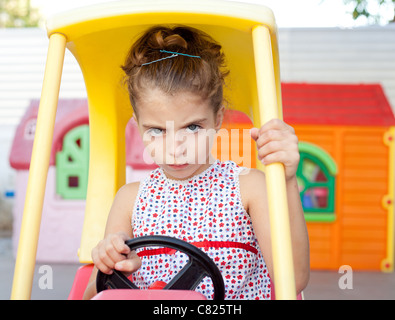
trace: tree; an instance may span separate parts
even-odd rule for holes
[[[29,0],[0,0],[0,28],[11,27],[38,27],[40,20],[40,15],[38,9],[32,7]]]
[[[395,22],[395,0],[343,0],[346,5],[348,4],[352,5],[353,9],[352,14],[354,21],[361,17],[366,17],[368,24],[375,24],[384,23]]]

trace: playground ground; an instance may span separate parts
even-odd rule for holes
[[[395,273],[367,272],[352,271],[352,278],[341,278],[349,275],[347,272],[341,273],[334,271],[320,271],[312,270],[308,287],[304,290],[304,296],[305,300],[395,300]],[[74,277],[75,273],[79,266],[76,264],[50,264],[37,264],[32,289],[32,300],[60,300],[67,299]],[[9,300],[12,286],[15,261],[12,252],[12,241],[10,237],[3,235],[0,239],[0,300]],[[52,282],[40,281],[40,277],[48,274],[49,269],[52,273]]]

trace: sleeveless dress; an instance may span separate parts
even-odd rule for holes
[[[239,174],[244,168],[238,166],[232,161],[223,162],[216,160],[210,167],[203,172],[187,180],[174,180],[168,179],[161,168],[155,169],[140,185],[133,212],[132,225],[134,237],[150,235],[163,235],[178,238],[193,244],[205,252],[216,263],[222,274],[225,286],[225,299],[271,299],[271,283],[267,268],[253,230],[251,220],[242,203],[239,187]],[[142,267],[134,273],[131,280],[142,289],[146,289],[157,281],[169,282],[184,265],[188,258],[185,254],[172,250],[141,248],[136,251],[142,260]],[[211,280],[206,276],[195,290],[203,294],[210,300],[213,296],[213,288]]]

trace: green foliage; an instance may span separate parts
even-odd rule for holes
[[[368,23],[373,24],[395,22],[395,0],[343,0],[346,5],[349,4],[353,6],[352,16],[354,20],[356,20],[361,17],[365,17],[367,19]],[[382,11],[377,13],[377,8],[385,8],[388,13],[392,11],[392,17],[388,18],[387,16],[383,18]]]
[[[39,24],[41,18],[38,9],[32,7],[29,0],[0,0],[0,28],[7,28],[24,27],[22,28],[31,27],[37,27]]]

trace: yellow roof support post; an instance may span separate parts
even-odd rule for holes
[[[50,38],[47,59],[39,108],[29,174],[26,196],[15,267],[11,299],[30,299],[31,294],[40,226],[45,189],[49,164],[58,99],[66,45],[66,37],[61,34],[53,34]]]
[[[286,194],[285,177],[283,164],[275,163],[265,167],[268,196],[268,200],[271,230],[275,290],[277,299],[296,299],[296,294],[292,252],[289,217],[288,212],[288,204]],[[270,30],[265,26],[259,25],[253,28],[253,39],[255,66],[257,82],[260,120],[261,125],[273,119],[282,118],[282,112],[278,63],[278,52],[272,50],[278,46],[272,46],[272,41],[276,41],[271,39]]]
[[[394,213],[395,186],[394,182],[395,176],[395,127],[390,127],[388,131],[384,135],[384,144],[389,147],[389,157],[388,188],[388,194],[382,198],[382,205],[387,211],[387,249],[386,258],[383,259],[381,263],[381,270],[384,272],[394,272],[394,241],[395,237],[394,230],[394,219],[395,211]]]

